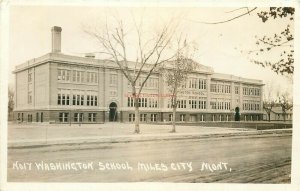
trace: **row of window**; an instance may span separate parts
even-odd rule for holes
[[[43,122],[44,120],[44,116],[43,112],[39,113],[36,113],[36,116],[35,121],[38,122]],[[24,120],[24,113],[18,113],[18,115],[17,120],[21,122],[25,121]],[[33,116],[32,114],[28,114],[27,117],[27,121],[29,122],[33,122]]]
[[[213,114],[211,120],[214,121],[230,121],[232,120],[232,116],[227,114],[225,115],[219,115]],[[183,122],[187,121],[187,115],[185,114],[180,114],[179,117],[179,121]],[[157,120],[157,114],[150,114],[150,121],[152,122],[156,122]],[[145,122],[147,119],[147,114],[140,114],[140,120],[141,122]],[[192,122],[196,122],[197,116],[195,115],[190,115],[189,121]],[[134,122],[135,120],[135,114],[129,114],[129,122]],[[204,113],[199,116],[199,121],[206,121]],[[173,121],[173,114],[169,114],[168,119],[170,122]],[[248,117],[244,118],[247,119],[247,118]],[[252,121],[252,118],[251,119]]]
[[[206,101],[204,100],[198,100],[200,101],[196,100],[189,100],[189,104],[191,109],[206,109]]]
[[[260,110],[260,104],[258,103],[243,103],[243,110],[250,111],[255,111]]]
[[[156,122],[157,120],[157,116],[159,115],[155,114],[150,114],[150,121],[152,122]],[[147,114],[140,114],[140,120],[141,122],[145,122],[147,119]],[[128,117],[129,122],[134,122],[135,120],[135,114],[129,114],[129,119]]]
[[[64,123],[69,122],[70,118],[69,120],[69,113],[67,112],[60,112],[59,115],[59,122],[60,122]],[[74,113],[73,117],[73,121],[75,122],[79,122],[79,123],[84,121],[84,113]],[[96,122],[96,113],[88,113],[88,122]]]
[[[158,99],[156,98],[138,98],[138,103],[139,107],[157,108],[158,108]],[[134,98],[130,97],[128,97],[127,104],[128,107],[134,107]]]
[[[192,109],[206,109],[206,100],[200,98],[199,100],[193,99],[189,99],[189,108]],[[177,108],[187,108],[187,101],[185,100],[178,100],[177,103]],[[171,103],[171,99],[170,101],[169,99],[167,107],[170,108],[172,107]]]
[[[177,108],[187,108],[187,100],[178,100],[177,103]]]
[[[207,88],[207,80],[203,79],[191,78],[188,80],[188,87],[191,89],[203,89],[203,90]]]
[[[221,115],[213,114],[212,117],[211,121],[229,121],[233,120],[231,116],[232,115]],[[60,112],[59,115],[59,122],[64,123],[70,122],[69,121],[69,114],[71,113],[65,112]],[[84,121],[84,113],[73,113],[73,121],[79,123]],[[260,120],[260,119],[259,115],[253,115],[255,116],[249,115],[250,116],[245,115],[244,118],[245,121],[252,120],[250,121],[256,120]],[[96,113],[88,113],[87,118],[89,123],[90,122],[96,122]],[[44,118],[43,112],[39,113],[36,113],[36,122],[43,122],[43,118]],[[150,121],[155,123],[158,119],[158,115],[156,114],[150,114]],[[140,114],[140,121],[142,122],[146,122],[147,120],[147,114]],[[21,122],[25,121],[24,120],[24,113],[18,113],[18,116],[17,120]],[[186,114],[180,114],[179,117],[179,121],[183,122],[186,121]],[[129,121],[134,123],[135,119],[135,114],[129,114]],[[189,121],[191,122],[195,122],[197,117],[195,116],[197,115],[190,115]],[[32,123],[33,119],[33,118],[32,114],[28,114],[27,117],[27,121]],[[199,121],[206,121],[205,116],[203,114],[199,116]],[[169,121],[173,121],[173,114],[169,114],[169,118],[168,116]]]
[[[210,92],[219,93],[229,93],[227,94],[231,93],[231,85],[219,84],[211,84],[210,88]]]
[[[98,97],[95,95],[85,95],[87,96],[81,95],[76,95],[62,94],[59,93],[58,95],[57,102],[58,105],[78,105],[85,106],[83,105],[90,106],[97,106],[98,104]],[[86,101],[85,103],[85,99],[86,97]],[[70,100],[71,98],[72,97],[72,100]]]
[[[98,74],[95,72],[86,72],[86,77],[84,71],[71,70],[63,69],[58,69],[58,77],[57,75],[58,81],[69,82],[71,82],[71,75],[72,77],[72,82],[83,83],[85,82],[90,83],[98,83]]]
[[[220,110],[230,110],[231,108],[231,102],[229,101],[211,101],[210,103],[211,109]]]
[[[219,120],[221,121],[225,121],[224,119],[226,119],[226,121],[229,121],[231,120],[231,116],[229,115],[225,115],[225,118],[224,117],[223,115],[220,115]],[[179,119],[181,122],[185,122],[186,120],[186,114],[181,114],[179,115]],[[197,116],[195,115],[190,115],[189,121],[192,122],[196,122]],[[206,121],[204,113],[203,115],[202,113],[199,117],[199,121]],[[169,121],[173,121],[173,114],[169,114]],[[216,115],[212,115],[212,121],[217,121],[217,119]]]
[[[225,115],[221,115],[213,114],[211,120],[212,121],[231,121],[233,120],[232,116],[227,114]],[[244,118],[245,121],[253,121],[260,120],[260,119],[259,115],[251,115],[249,116],[245,115]],[[186,114],[181,114],[179,115],[179,119],[181,122],[185,122],[186,120]],[[196,115],[190,115],[189,121],[192,122],[196,122],[197,120],[195,119],[197,119]],[[206,121],[205,116],[206,115],[202,115],[204,114],[200,115],[199,121]],[[173,119],[173,115],[171,114],[169,114],[169,121],[172,121]]]
[[[145,88],[158,88],[158,78],[148,78],[144,85]],[[144,81],[145,79],[145,77],[139,77],[139,79],[137,81],[136,85],[140,87]],[[132,86],[131,85],[128,80],[128,86]]]
[[[259,88],[255,88],[243,87],[243,95],[249,95],[260,96],[261,92],[260,94],[260,89]]]

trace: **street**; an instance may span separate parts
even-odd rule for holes
[[[169,140],[121,143],[79,144],[15,149],[8,149],[8,182],[14,182],[97,182],[196,182],[202,183],[213,182],[236,183],[290,183],[291,163],[291,141],[292,137],[289,135],[275,135],[273,136],[252,137],[240,138],[236,137],[222,138],[200,139]],[[70,169],[66,167],[69,163],[78,163]]]

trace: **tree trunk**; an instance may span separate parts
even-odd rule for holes
[[[139,108],[138,102],[139,98],[140,97],[135,94],[134,99],[135,115],[135,129],[134,133],[138,133],[136,134],[140,133],[139,123],[140,123]]]
[[[172,106],[173,110],[172,119],[172,131],[170,132],[175,133],[176,131],[176,114],[177,104],[177,100],[176,95],[173,95],[173,97],[174,97],[172,101],[173,101]]]
[[[270,123],[270,113],[268,113],[268,120]]]
[[[175,133],[176,131],[176,106],[174,106],[173,108],[173,112],[172,116],[173,114],[172,119],[172,131],[170,132]]]

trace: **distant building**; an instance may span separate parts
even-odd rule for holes
[[[14,119],[23,122],[81,123],[101,123],[110,121],[131,122],[135,120],[133,100],[130,87],[127,80],[113,61],[96,59],[92,53],[83,57],[61,54],[61,28],[54,26],[52,30],[52,52],[37,58],[32,59],[15,67],[15,98]],[[234,121],[234,108],[239,107],[242,120],[249,121],[263,120],[262,98],[263,90],[263,84],[261,80],[247,79],[231,75],[215,73],[212,68],[199,64],[199,68],[195,71],[191,71],[186,86],[186,90],[183,96],[179,99],[176,119],[183,122],[208,121]],[[161,73],[155,73],[147,80],[140,99],[140,122],[160,122],[172,120],[172,108],[170,108],[170,99],[167,88]]]
[[[285,115],[284,112],[283,114],[282,108],[279,104],[275,104],[275,106],[273,106],[271,111],[270,114],[270,121],[284,121],[284,114],[285,116],[285,120],[288,121],[292,121],[293,115],[293,110],[291,109],[287,110]],[[268,115],[266,111],[264,111],[263,118],[263,119],[268,121],[269,119]]]

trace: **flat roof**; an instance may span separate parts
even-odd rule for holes
[[[24,63],[17,65],[12,73],[16,73],[39,65],[50,62],[65,63],[79,65],[83,65],[93,67],[102,67],[115,69],[119,69],[118,65],[114,61],[105,59],[99,59],[91,57],[84,57],[71,55],[67,55],[62,53],[55,53],[51,52],[39,57],[35,58],[29,60]],[[214,73],[213,69],[211,67],[203,65],[198,63],[199,66],[197,70],[191,72],[196,73],[205,73],[203,74],[211,75],[211,79],[214,80],[220,80],[225,81],[236,82],[259,85],[264,85],[262,80],[244,78],[232,75],[219,73]],[[136,63],[131,61],[128,67],[133,70]],[[151,64],[148,65],[151,66]]]

